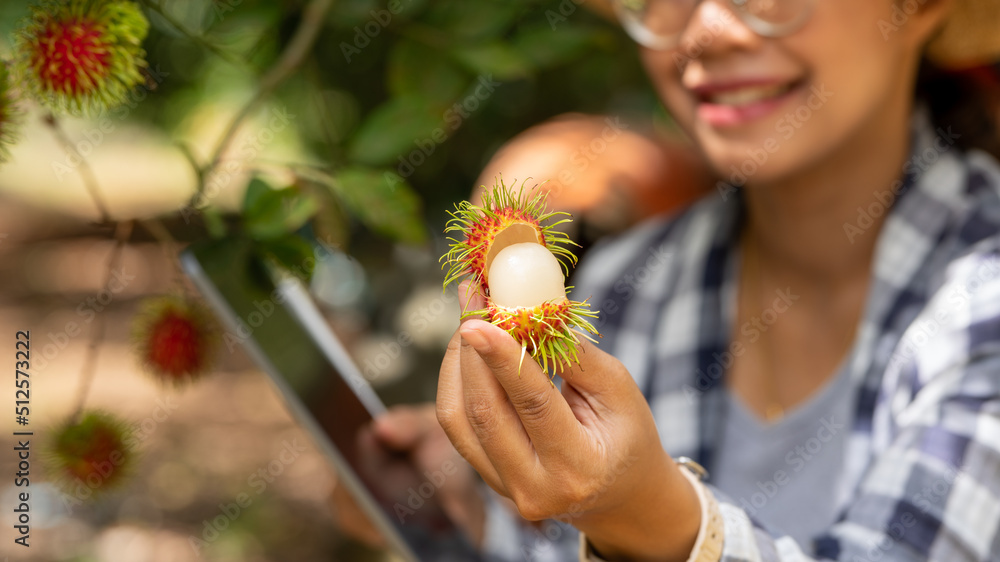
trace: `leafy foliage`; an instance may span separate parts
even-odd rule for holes
[[[576,3],[557,0],[335,0],[316,42],[301,69],[271,94],[269,102],[291,108],[299,117],[292,123],[304,161],[312,161],[326,177],[348,179],[325,183],[325,194],[303,187],[312,176],[301,173],[293,191],[277,190],[264,201],[279,207],[235,218],[254,239],[276,239],[295,232],[336,233],[335,239],[362,248],[391,242],[424,243],[429,232],[439,232],[452,201],[467,197],[483,164],[501,143],[534,124],[565,111],[647,113],[658,105],[640,70],[633,45],[617,27]],[[142,102],[128,105],[128,119],[161,129],[168,135],[179,134],[189,117],[211,99],[241,96],[280,58],[301,18],[305,0],[281,3],[258,0],[191,0],[184,3],[138,0],[152,26],[144,45],[152,77],[162,76]],[[234,222],[231,208],[203,213],[204,224],[218,237]],[[0,6],[0,32],[11,31],[26,12],[25,1]],[[380,234],[385,243],[356,236],[365,230]]]
[[[97,105],[81,98],[48,105],[54,116],[42,115],[57,134],[60,114],[100,108],[101,127],[144,128],[177,142],[192,165],[201,191],[226,157],[200,154],[188,146],[191,134],[208,134],[219,107],[238,112],[249,121],[279,106],[297,116],[248,147],[236,147],[251,174],[241,201],[233,207],[201,194],[164,221],[168,240],[213,239],[205,243],[237,251],[242,264],[259,264],[234,270],[234,276],[260,275],[260,258],[309,280],[317,242],[341,248],[363,263],[366,270],[388,267],[386,257],[420,252],[390,252],[399,245],[410,248],[444,243],[442,231],[453,201],[466,199],[485,162],[502,143],[538,122],[569,111],[651,115],[659,105],[641,73],[633,45],[617,27],[572,0],[335,0],[323,18],[309,19],[314,0],[43,0],[0,1],[0,35],[33,38],[29,6],[125,6],[137,24],[125,30],[107,24],[106,31],[134,57],[143,51],[142,63],[119,56],[113,81],[95,89]],[[34,111],[46,102],[25,78],[24,46],[40,42],[0,42],[0,163],[13,142],[24,106]],[[122,432],[76,432],[54,466],[76,479],[91,476],[82,468],[118,445]],[[393,307],[414,282],[403,274],[372,286],[371,317],[393,318],[378,307]],[[254,556],[287,559],[312,559],[296,530],[267,537],[265,554],[254,550]],[[292,69],[275,79],[306,23],[319,25],[315,38]],[[90,385],[82,385],[77,415],[65,424],[63,433],[105,421],[82,410]],[[175,323],[165,332],[171,345],[206,343],[178,336],[186,326]],[[116,223],[116,256],[127,242],[132,220]],[[87,353],[92,360],[105,330],[93,329]],[[252,525],[246,516],[238,524],[253,527],[255,536],[275,525]],[[337,553],[332,559],[361,559],[353,553]],[[94,376],[85,360],[82,377]],[[65,138],[69,150],[81,138]]]

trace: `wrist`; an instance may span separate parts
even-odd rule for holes
[[[688,559],[697,538],[701,522],[702,508],[698,493],[689,479],[682,474],[681,469],[664,451],[661,459],[645,470],[646,476],[630,490],[628,498],[612,508],[583,516],[577,526],[587,537],[591,545],[605,560],[663,560],[683,562]]]

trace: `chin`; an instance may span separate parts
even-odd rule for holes
[[[701,145],[704,156],[711,167],[721,180],[734,186],[771,184],[778,183],[795,175],[797,171],[807,168],[812,158],[802,151],[803,145],[788,144],[784,145],[777,142],[769,142],[770,137],[753,137],[744,142],[711,140]]]

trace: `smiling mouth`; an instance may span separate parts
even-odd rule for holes
[[[697,101],[697,116],[709,125],[715,127],[732,127],[746,124],[769,115],[785,104],[807,84],[803,78],[782,82],[775,81],[737,82],[707,84],[694,88],[692,92]]]
[[[698,95],[700,101],[718,105],[733,106],[737,107],[750,105],[777,98],[791,91],[797,86],[799,82],[790,82],[785,84],[754,86],[749,86]]]

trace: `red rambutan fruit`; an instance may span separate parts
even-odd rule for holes
[[[199,303],[182,297],[169,296],[150,299],[144,303],[133,327],[133,341],[140,359],[147,370],[162,380],[175,383],[197,378],[205,374],[209,369],[218,346],[219,330],[212,313]]]
[[[68,420],[53,430],[45,451],[48,462],[47,468],[54,480],[67,489],[79,494],[83,485],[86,497],[114,488],[127,479],[135,460],[135,452],[130,449],[127,439],[129,429],[127,424],[110,414],[98,411],[88,411],[81,414],[78,420]]]
[[[115,107],[125,101],[130,89],[143,82],[142,68],[147,65],[141,44],[149,31],[149,23],[139,7],[131,0],[42,0],[30,6],[30,15],[15,33],[18,76],[32,96],[52,110],[63,111],[78,115]]]
[[[452,214],[445,231],[459,233],[458,238],[452,238],[449,250],[442,258],[448,271],[444,285],[468,276],[486,299],[485,314],[489,321],[507,332],[522,344],[522,354],[527,353],[536,359],[545,371],[568,369],[573,361],[578,363],[577,350],[580,335],[594,341],[590,334],[599,335],[588,319],[598,316],[587,303],[568,300],[564,283],[569,264],[575,264],[577,258],[566,246],[572,243],[566,234],[555,229],[557,225],[571,220],[565,212],[547,212],[544,201],[545,192],[526,197],[523,186],[517,193],[500,182],[484,193],[482,206],[462,201]],[[481,314],[476,310],[466,314]]]

